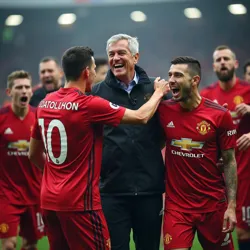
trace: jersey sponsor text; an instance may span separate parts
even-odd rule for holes
[[[227,131],[227,136],[231,136],[236,134],[236,132],[237,134],[236,129],[232,130]]]

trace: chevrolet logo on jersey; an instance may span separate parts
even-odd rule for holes
[[[13,149],[17,149],[19,151],[28,151],[29,147],[29,142],[25,140],[17,140],[19,141],[9,143],[8,146],[8,148]]]
[[[192,139],[188,138],[181,138],[181,140],[174,139],[171,141],[171,145],[175,147],[177,147],[181,149],[181,151],[173,150],[172,148],[171,152],[173,155],[190,158],[203,158],[204,156],[204,154],[200,153],[195,153],[189,152],[193,149],[201,149],[204,145],[205,142],[193,141]]]
[[[181,138],[181,140],[178,140],[174,139],[171,141],[171,145],[176,147],[180,147],[182,150],[186,150],[191,151],[193,149],[201,149],[203,147],[204,143],[205,142],[193,141],[191,140],[193,139],[185,138]]]

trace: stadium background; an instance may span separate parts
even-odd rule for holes
[[[243,75],[242,67],[245,61],[250,58],[250,16],[248,12],[243,15],[233,15],[228,8],[229,4],[242,4],[250,11],[250,0],[244,0],[235,1],[227,0],[94,0],[0,0],[0,105],[6,100],[5,92],[7,75],[14,70],[21,69],[29,71],[32,75],[34,84],[38,83],[38,64],[40,59],[45,56],[54,56],[60,59],[63,51],[72,46],[79,45],[87,45],[94,49],[96,57],[106,56],[105,48],[107,39],[112,35],[118,33],[126,33],[139,38],[140,46],[140,58],[139,65],[143,67],[150,76],[158,76],[167,77],[170,60],[175,56],[188,55],[195,57],[202,63],[202,80],[201,87],[207,85],[216,79],[212,69],[212,52],[217,45],[227,44],[235,51],[240,63],[240,67],[238,71],[238,77]],[[65,13],[75,13],[76,19],[72,25],[58,25],[58,17]],[[184,14],[184,8],[197,7],[201,13],[201,18],[187,18]],[[8,15],[22,15],[23,20],[19,26],[9,26],[6,22]],[[131,19],[132,11],[142,11],[146,16],[146,20],[138,22]],[[39,250],[49,249],[45,238],[39,245]],[[199,245],[195,242],[194,250],[201,249]],[[144,16],[139,14],[136,21]]]

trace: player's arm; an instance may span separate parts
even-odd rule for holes
[[[235,157],[235,150],[236,149],[232,148],[227,150],[222,150],[222,155],[224,166],[224,175],[226,187],[228,203],[228,207],[226,211],[224,216],[224,220],[223,231],[226,232],[232,232],[236,224],[236,218],[235,214],[236,204],[237,182],[237,165]],[[228,221],[229,222],[229,226],[227,226]]]
[[[123,117],[121,121],[121,123],[126,123],[133,124],[131,123],[138,124],[146,124],[152,117],[156,111],[160,102],[164,95],[168,93],[169,91],[169,86],[168,82],[163,79],[161,81],[159,77],[158,76],[155,80],[155,91],[149,101],[142,106],[137,110],[134,110],[126,109]]]
[[[44,145],[42,141],[43,140],[38,140],[31,137],[30,141],[30,145],[28,157],[29,157],[30,161],[34,163],[39,169],[43,170],[44,168],[45,161],[46,157],[44,151]]]
[[[29,150],[28,156],[31,162],[33,162],[39,169],[43,170],[44,168],[45,160],[44,145],[42,139],[41,133],[39,128],[37,116],[37,112],[36,114],[36,118],[31,134]]]
[[[228,201],[228,205],[233,207],[234,209],[236,205],[237,181],[237,165],[235,157],[235,150],[233,147],[232,149],[224,150],[222,150],[222,155],[224,166],[224,173],[226,186],[227,192]]]
[[[235,157],[236,137],[236,133],[237,133],[230,114],[228,110],[222,115],[218,129],[218,136],[221,154],[224,165],[223,168],[226,190],[227,194],[228,206],[224,214],[224,219],[222,232],[231,232],[234,230],[236,223],[236,204],[237,182],[237,165]]]

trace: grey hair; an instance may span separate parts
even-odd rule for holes
[[[115,35],[114,35],[108,39],[106,48],[107,54],[108,52],[109,46],[113,43],[115,43],[119,41],[120,40],[127,40],[128,42],[128,46],[130,51],[133,56],[137,53],[139,53],[139,45],[138,38],[136,37],[132,37],[126,34],[117,34]]]

